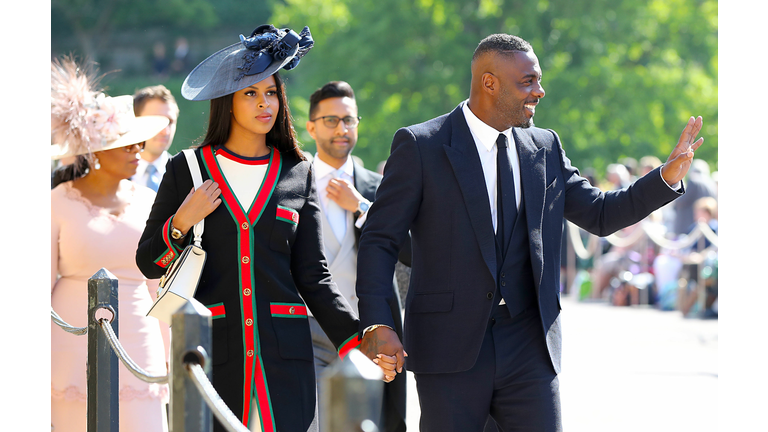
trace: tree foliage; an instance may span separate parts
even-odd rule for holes
[[[398,128],[427,120],[450,111],[469,95],[470,57],[481,38],[496,32],[514,33],[531,42],[542,66],[546,95],[537,109],[536,126],[556,129],[571,160],[581,168],[593,167],[600,176],[607,165],[625,157],[639,158],[650,154],[665,160],[690,115],[703,115],[705,143],[697,153],[716,169],[718,137],[717,84],[717,0],[389,0],[384,2],[341,0],[257,0],[246,3],[236,0],[112,0],[104,3],[92,0],[52,0],[52,54],[61,51],[61,36],[77,35],[80,53],[101,52],[105,55],[126,44],[139,45],[151,57],[148,41],[163,34],[166,40],[184,35],[190,42],[190,68],[209,54],[264,22],[298,30],[309,25],[316,43],[299,67],[284,74],[297,130],[306,150],[314,151],[314,144],[305,129],[309,95],[328,80],[347,80],[355,90],[362,119],[356,152],[371,169],[388,156],[392,137]],[[179,91],[183,73],[165,82],[179,100],[182,109],[173,150],[184,148],[204,133],[208,104],[181,100]],[[111,74],[106,82],[119,93],[129,93],[143,85],[157,84],[157,77],[127,68],[121,73]]]
[[[370,166],[387,157],[392,136],[399,127],[417,123],[449,111],[468,96],[470,75],[469,62],[474,48],[483,37],[499,32],[516,34],[531,42],[543,68],[545,95],[537,111],[536,125],[558,131],[569,156],[579,167],[594,167],[598,172],[623,157],[639,158],[651,154],[665,160],[690,115],[703,115],[705,143],[697,156],[717,163],[717,2],[709,0],[589,0],[472,0],[393,0],[386,2],[353,2],[349,0],[287,0],[274,6],[273,23],[293,27],[311,26],[316,45],[297,69],[289,73],[289,93],[300,133],[306,117],[307,98],[312,91],[329,80],[345,80],[355,88],[362,119],[357,152]],[[306,134],[300,134],[308,144],[312,142]]]
[[[52,36],[54,40],[63,35],[71,35],[76,36],[82,56],[97,58],[95,53],[105,48],[111,39],[109,36],[127,30],[134,31],[168,25],[181,29],[196,27],[203,28],[210,28],[218,24],[219,20],[210,1],[204,0],[114,0],[108,1],[90,0],[51,0],[51,16]]]

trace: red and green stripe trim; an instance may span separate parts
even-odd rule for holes
[[[273,317],[288,318],[307,318],[307,309],[305,305],[300,303],[270,303],[270,311]]]
[[[224,318],[226,316],[225,309],[223,303],[218,303],[207,306],[207,307],[212,314],[212,319]]]
[[[263,362],[260,355],[256,358],[254,375],[257,377],[257,384],[255,387],[255,393],[259,417],[258,418],[261,422],[261,430],[264,432],[275,432],[276,428],[273,413],[271,408],[271,404],[268,387],[266,384],[266,375],[263,366]],[[263,382],[263,385],[259,385],[259,381]],[[245,422],[244,425],[248,426]]]
[[[264,179],[255,199],[248,213],[249,218],[254,225],[257,223],[266,207],[266,205],[273,193],[280,173],[282,165],[281,156],[279,151],[272,150],[268,169]]]
[[[361,340],[358,340],[358,333],[355,333],[340,346],[338,352],[339,357],[342,359],[352,350],[357,348],[360,344]]]
[[[277,205],[276,215],[277,219],[286,222],[290,223],[294,225],[298,225],[299,219],[299,214],[296,210],[286,207],[279,205]]]
[[[254,201],[250,214],[257,217],[249,219],[233,192],[222,172],[211,147],[206,145],[201,151],[204,165],[211,179],[217,182],[220,187],[222,200],[237,225],[238,239],[238,247],[240,262],[238,269],[240,281],[241,327],[243,331],[244,366],[243,404],[241,417],[244,426],[248,427],[251,417],[252,403],[252,395],[256,397],[259,420],[264,432],[275,432],[275,424],[266,377],[263,367],[259,345],[255,300],[255,277],[251,262],[254,257],[252,227],[257,221],[276,185],[281,161],[279,152],[272,150],[269,166],[264,180]]]
[[[179,253],[179,249],[174,245],[170,236],[172,216],[165,222],[163,229],[163,234],[162,238],[164,243],[166,244],[167,248],[160,257],[155,260],[154,263],[163,268],[166,268],[175,260]]]

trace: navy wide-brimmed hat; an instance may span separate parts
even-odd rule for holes
[[[209,100],[237,92],[270,76],[282,68],[290,70],[297,66],[300,60],[314,45],[308,26],[298,34],[290,29],[278,29],[267,23],[256,28],[248,39],[240,34],[240,42],[229,46],[211,55],[192,70],[183,83],[181,93],[185,99],[196,101]]]

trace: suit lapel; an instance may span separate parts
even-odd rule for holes
[[[529,134],[525,133],[517,127],[512,129],[520,162],[522,199],[524,203],[528,227],[531,258],[537,290],[541,280],[543,269],[543,253],[542,230],[546,184],[546,152],[544,147],[540,148],[535,145]]]
[[[371,178],[369,172],[362,168],[357,163],[353,163],[353,172],[354,186],[361,194],[364,197],[370,201],[374,201],[375,198],[376,184],[375,180]]]
[[[370,173],[356,163],[353,162],[353,181],[355,188],[363,197],[372,202],[375,200],[375,195],[378,185],[373,177],[371,177]],[[355,236],[354,243],[355,251],[358,247],[361,230],[353,225],[353,231]]]
[[[490,204],[482,167],[475,143],[465,119],[460,104],[449,116],[451,131],[451,139],[450,144],[443,147],[450,162],[462,193],[465,204],[470,217],[471,224],[480,246],[482,256],[495,281],[497,270],[495,240],[490,210]]]

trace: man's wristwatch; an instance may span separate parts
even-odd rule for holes
[[[363,213],[367,212],[370,207],[370,202],[360,200],[358,204],[356,211],[354,212],[354,216],[356,219],[360,217]]]
[[[176,228],[175,228],[172,223],[170,227],[171,229],[171,237],[175,240],[181,240],[186,236],[181,231]]]

